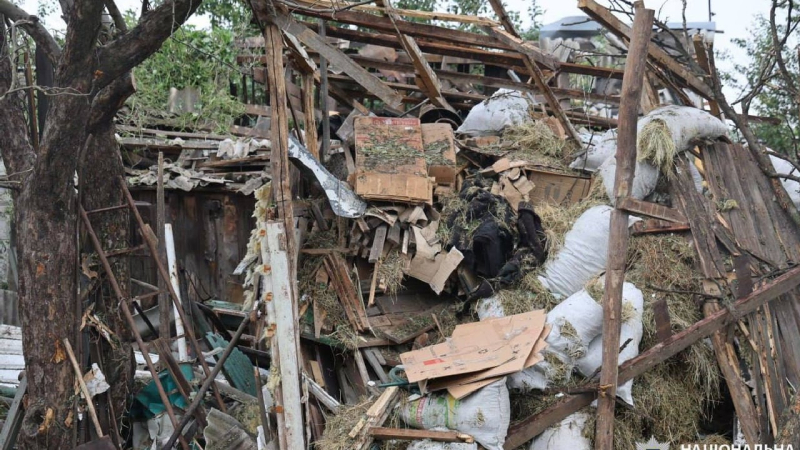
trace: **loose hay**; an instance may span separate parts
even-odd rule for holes
[[[591,190],[588,196],[580,201],[569,205],[555,205],[548,203],[544,203],[537,205],[536,210],[542,221],[542,226],[545,232],[547,239],[547,245],[548,257],[551,258],[563,247],[566,234],[570,231],[577,220],[582,214],[594,206],[603,205],[608,205],[609,201],[599,177],[593,181]]]
[[[510,297],[506,303],[501,297],[501,302],[505,311],[507,302],[509,310],[514,311],[523,308],[530,308],[522,312],[526,312],[535,309],[542,309],[549,311],[559,303],[550,291],[544,287],[538,277],[540,273],[539,271],[528,271],[522,279],[521,288],[527,294],[523,299],[519,296],[515,297]],[[515,305],[513,300],[523,300],[519,305]]]
[[[395,298],[399,290],[403,289],[404,269],[406,262],[399,250],[393,249],[382,260],[378,266],[378,279],[384,284],[385,293]]]
[[[503,140],[512,144],[516,149],[510,156],[537,164],[551,166],[555,168],[566,168],[566,161],[570,158],[572,148],[568,141],[559,138],[545,121],[534,120],[525,122],[506,128],[503,134]]]
[[[350,450],[353,446],[354,440],[347,435],[365,414],[371,405],[371,401],[365,400],[356,405],[340,408],[338,413],[334,415],[327,415],[326,420],[325,429],[321,438],[315,442],[314,447],[320,450]]]
[[[659,119],[653,119],[639,132],[637,141],[638,157],[638,161],[649,161],[659,168],[661,172],[669,177],[673,172],[674,160],[678,153],[670,131],[665,122]]]

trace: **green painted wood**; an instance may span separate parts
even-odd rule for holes
[[[257,395],[257,387],[253,369],[253,365],[247,356],[238,349],[234,349],[232,353],[224,363],[222,371],[225,377],[234,388],[253,396]],[[206,333],[206,340],[212,348],[218,348],[225,349],[229,342],[216,333]]]

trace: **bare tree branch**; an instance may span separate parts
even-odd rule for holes
[[[97,92],[142,62],[160,48],[164,41],[172,35],[196,10],[201,5],[201,0],[174,0],[162,4],[152,11],[145,14],[137,26],[99,50],[99,65],[94,90]]]
[[[122,14],[114,1],[115,0],[104,0],[105,7],[108,11],[114,22],[115,26],[119,32],[124,33],[128,31],[124,18]]]
[[[787,13],[787,23],[785,33],[783,38],[779,40],[776,19],[777,0],[772,0],[772,4],[770,10],[770,28],[773,45],[773,50],[775,55],[775,59],[787,89],[790,90],[796,99],[800,95],[793,77],[789,72],[782,54],[783,49],[793,29],[792,24],[792,19],[793,1],[790,0]]]
[[[12,3],[8,0],[0,0],[0,15],[5,16],[14,22],[20,22],[20,27],[24,29],[43,50],[53,65],[57,66],[62,53],[61,48],[50,33],[46,30],[37,16],[31,15]]]

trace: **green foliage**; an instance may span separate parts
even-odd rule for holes
[[[207,15],[213,27],[230,26],[234,25],[245,24],[250,21],[251,11],[247,3],[240,0],[204,0],[196,12],[202,15]]]
[[[797,134],[800,130],[800,116],[798,110],[798,99],[793,97],[785,79],[780,74],[777,66],[773,66],[774,56],[774,48],[768,19],[762,16],[757,16],[750,30],[753,34],[747,39],[733,39],[734,44],[745,51],[750,58],[745,64],[735,64],[734,74],[726,74],[726,78],[734,80],[736,86],[744,94],[760,84],[762,79],[767,80],[753,100],[750,113],[781,119],[781,125],[772,125],[763,123],[752,124],[755,133],[767,146],[778,152],[794,155],[798,142]],[[798,42],[797,33],[793,32],[786,44],[780,50],[795,85],[800,85],[800,66],[796,49]],[[778,35],[782,37],[785,31],[786,23],[781,24],[781,13],[779,9],[778,18]],[[800,17],[791,17],[792,27],[799,21]]]
[[[138,125],[143,125],[154,120],[163,120],[167,109],[170,88],[182,89],[195,87],[200,93],[198,112],[167,118],[171,125],[181,128],[210,128],[218,131],[227,130],[235,118],[243,114],[244,106],[229,94],[229,82],[239,80],[239,71],[236,65],[236,51],[233,33],[223,28],[215,28],[211,31],[197,30],[189,26],[184,26],[165,42],[161,49],[133,71],[137,86],[137,92],[129,101],[128,119]]]

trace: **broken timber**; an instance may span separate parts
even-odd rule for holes
[[[602,362],[600,380],[600,393],[597,410],[595,448],[601,450],[613,450],[616,392],[618,381],[618,368],[623,291],[629,234],[628,227],[628,212],[617,206],[611,213],[608,249],[608,260],[605,280],[603,305]],[[643,7],[643,3],[637,2],[633,28],[622,86],[619,116],[618,145],[616,156],[617,163],[614,188],[614,198],[618,201],[628,198],[633,182],[636,163],[637,124],[646,66],[646,50],[652,30],[654,11]]]

